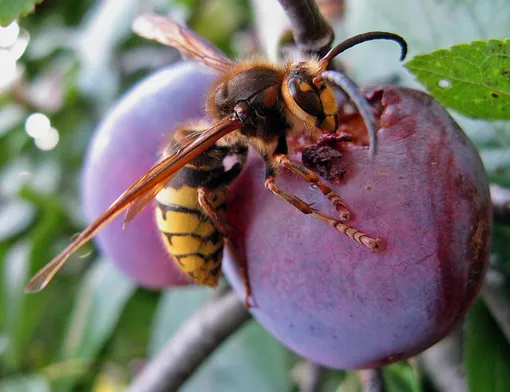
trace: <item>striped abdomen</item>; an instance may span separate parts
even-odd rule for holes
[[[215,227],[211,220],[199,204],[197,188],[188,185],[182,181],[172,181],[156,196],[157,205],[156,210],[156,221],[164,244],[170,254],[183,271],[190,275],[195,282],[213,287],[216,287],[221,274],[221,265],[224,242],[223,236]],[[224,188],[218,188],[208,195],[209,203],[222,215],[225,210],[225,192]]]

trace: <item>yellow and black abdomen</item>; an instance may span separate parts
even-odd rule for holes
[[[224,235],[228,235],[226,219],[226,187],[237,177],[247,157],[248,149],[246,145],[238,144],[223,145],[217,142],[194,158],[180,170],[156,196],[156,222],[164,245],[179,267],[197,283],[216,287],[220,277],[224,242]],[[177,129],[172,140],[163,152],[163,157],[171,155],[183,147],[183,141],[187,143],[199,134],[200,130],[209,128],[208,123],[197,123]],[[226,171],[223,160],[229,155],[235,155],[238,161]]]
[[[221,266],[224,242],[224,237],[216,228],[214,224],[200,205],[198,200],[198,188],[179,181],[170,181],[168,185],[156,196],[156,222],[164,244],[166,248],[180,268],[189,275],[195,282],[215,288],[221,275]],[[208,199],[212,207],[220,214],[225,212],[225,188],[219,188],[208,194]],[[186,167],[181,170],[185,172],[192,169]]]

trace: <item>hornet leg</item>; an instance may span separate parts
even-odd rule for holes
[[[340,221],[349,220],[350,214],[344,202],[337,193],[334,192],[331,188],[321,181],[319,177],[313,172],[304,166],[293,162],[284,154],[274,154],[274,160],[279,164],[283,166],[295,174],[300,176],[309,183],[314,185],[325,195],[335,208],[340,215]]]
[[[344,234],[362,244],[373,250],[379,248],[379,241],[370,237],[354,228],[344,224],[339,220],[332,219],[316,211],[308,204],[301,199],[280,189],[275,182],[275,177],[271,175],[265,179],[265,187],[271,190],[275,194],[288,202],[305,214],[309,214],[327,223]]]
[[[228,224],[224,220],[220,215],[218,210],[212,205],[208,199],[208,195],[215,191],[205,187],[199,187],[197,191],[198,191],[198,200],[200,205],[211,220],[216,228],[225,238],[229,237],[232,230]]]
[[[299,198],[280,189],[275,181],[279,167],[288,165],[291,170],[303,177],[308,175],[307,169],[299,165],[295,165],[288,159],[287,154],[288,148],[285,137],[280,138],[272,157],[266,156],[263,157],[266,163],[266,174],[265,187],[269,189],[275,194],[288,202],[305,214],[309,214],[327,223],[351,238],[373,250],[379,248],[379,241],[370,237],[354,228],[344,224],[339,220],[332,219],[314,210],[310,205]],[[344,205],[338,195],[334,194],[330,197],[326,188],[320,190],[334,203],[333,199],[338,200]],[[312,176],[310,176],[310,182],[317,184]],[[313,172],[310,173],[316,176]]]
[[[237,177],[242,168],[242,165],[236,164],[229,170],[209,184],[208,185],[212,188],[206,187],[199,187],[198,189],[199,203],[220,233],[224,236],[225,241],[232,243],[231,251],[238,266],[242,278],[244,289],[244,304],[246,308],[251,308],[250,300],[252,293],[248,273],[248,268],[245,257],[239,257],[239,253],[243,254],[245,253],[236,251],[239,247],[231,238],[232,229],[209,201],[208,196],[211,192],[215,192],[211,188],[215,189],[220,186],[225,186]]]

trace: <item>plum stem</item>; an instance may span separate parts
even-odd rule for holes
[[[358,371],[359,375],[361,384],[364,392],[385,392],[386,390],[383,376],[383,372],[382,368],[375,368],[373,369],[365,369]]]
[[[166,392],[177,391],[184,383],[221,343],[225,341],[230,335],[241,327],[250,317],[242,302],[234,292],[230,291],[223,295],[214,297],[203,305],[198,311],[185,321],[156,357],[148,363],[141,373],[137,376],[128,388],[127,392]]]

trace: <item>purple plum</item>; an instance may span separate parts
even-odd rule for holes
[[[96,131],[87,153],[82,180],[82,198],[86,217],[91,222],[139,177],[151,168],[157,162],[159,153],[166,142],[170,140],[175,126],[191,119],[201,119],[205,116],[204,102],[214,75],[202,66],[192,63],[181,62],[162,69],[136,85],[108,112]],[[148,207],[123,230],[121,217],[117,218],[96,237],[100,251],[124,273],[142,286],[150,288],[160,288],[176,285],[187,284],[188,280],[169,256],[163,246],[154,222],[153,209]]]
[[[297,353],[313,361],[334,368],[362,368],[380,366],[415,355],[441,339],[459,323],[477,294],[488,262],[491,227],[491,206],[486,174],[476,150],[460,128],[440,105],[425,93],[405,88],[383,86],[372,89],[368,95],[379,115],[378,152],[374,159],[369,158],[367,147],[355,142],[343,142],[305,150],[305,162],[325,178],[346,203],[352,214],[350,225],[381,241],[381,248],[374,252],[324,223],[302,213],[264,188],[264,169],[261,159],[250,159],[245,169],[230,190],[229,221],[237,233],[238,246],[245,254],[255,306],[252,311],[257,320],[275,336]],[[277,181],[281,188],[312,203],[317,210],[335,218],[335,211],[324,196],[301,179],[283,170]],[[242,284],[230,254],[224,261],[226,275],[242,296]],[[343,131],[359,134],[361,121],[357,115],[341,127]],[[299,162],[302,158],[297,154],[292,158]]]

